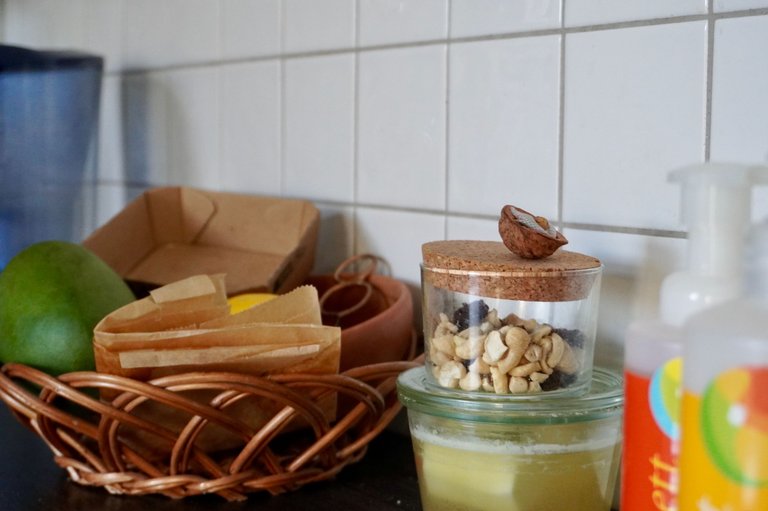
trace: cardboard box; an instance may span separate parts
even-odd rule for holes
[[[206,191],[183,187],[164,187],[149,190],[128,205],[118,214],[83,241],[83,245],[99,256],[135,288],[144,286],[150,289],[199,274],[226,273],[226,288],[230,295],[253,291],[284,293],[298,286],[306,279],[313,266],[319,225],[319,212],[313,204],[307,201]]]

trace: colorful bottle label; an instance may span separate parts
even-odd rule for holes
[[[682,448],[680,463],[681,469],[680,511],[768,511],[768,367],[744,367],[726,371],[717,376],[706,388],[701,396],[685,390],[683,397]]]
[[[679,356],[667,362],[648,377],[629,371],[625,371],[625,414],[623,468],[621,511],[673,511],[677,509],[678,471],[677,467],[679,440],[680,396],[682,372],[682,361]]]

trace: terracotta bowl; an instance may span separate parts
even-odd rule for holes
[[[405,360],[411,355],[414,347],[413,303],[410,291],[404,283],[390,277],[374,274],[369,277],[370,293],[366,300],[367,289],[363,286],[350,285],[335,289],[325,299],[323,305],[323,322],[327,325],[336,325],[342,327],[341,344],[341,371],[356,367],[375,363]],[[305,283],[316,287],[321,298],[338,283],[333,275],[317,275],[309,277]],[[360,304],[358,308],[346,315],[338,316],[332,312],[349,310]]]

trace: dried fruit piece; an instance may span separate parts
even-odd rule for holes
[[[562,337],[562,339],[572,347],[582,349],[585,343],[585,337],[583,331],[576,329],[572,329],[558,328],[553,330],[556,333]]]
[[[545,381],[540,384],[543,391],[550,391],[568,387],[576,381],[577,377],[576,375],[569,375],[559,371],[555,370]]]
[[[487,315],[489,311],[489,306],[482,300],[478,300],[470,303],[469,304],[465,303],[453,313],[453,321],[460,331],[472,326],[479,326]]]
[[[529,212],[511,205],[506,205],[502,209],[499,221],[499,232],[506,247],[520,257],[530,259],[538,259],[547,257],[556,251],[559,247],[568,243],[567,239],[550,224],[546,218],[533,215]]]

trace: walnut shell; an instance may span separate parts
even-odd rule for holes
[[[523,258],[530,259],[539,259],[547,257],[554,253],[559,247],[568,243],[567,239],[559,232],[553,228],[545,218],[535,216],[521,208],[506,204],[502,209],[499,221],[499,232],[505,246],[513,253]]]

